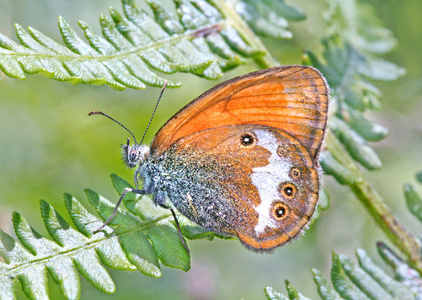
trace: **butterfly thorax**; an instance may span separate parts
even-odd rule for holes
[[[155,195],[160,191],[165,191],[166,181],[169,176],[166,170],[161,163],[163,159],[162,157],[157,158],[147,154],[144,161],[141,161],[135,173],[137,178],[135,179],[142,181],[143,185],[142,189],[146,191],[149,194]]]

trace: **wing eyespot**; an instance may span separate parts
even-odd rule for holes
[[[240,142],[242,146],[246,147],[250,147],[255,145],[256,141],[256,139],[255,135],[249,132],[245,132],[247,133],[242,134],[240,138]]]
[[[280,144],[277,148],[277,155],[281,157],[283,157],[284,153],[285,155],[285,150],[283,146],[281,145]]]
[[[300,178],[301,174],[300,170],[298,168],[294,167],[293,167],[290,172],[290,176],[294,179],[296,179]]]
[[[284,219],[288,216],[289,212],[289,209],[284,203],[280,202],[275,202],[275,203],[272,208],[272,215],[276,220],[280,221]]]
[[[297,188],[293,184],[289,183],[282,183],[281,185],[280,183],[279,191],[284,198],[290,199],[294,198],[297,192]]]

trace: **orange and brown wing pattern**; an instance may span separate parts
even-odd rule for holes
[[[231,125],[252,124],[269,126],[281,129],[294,137],[310,151],[311,157],[315,158],[319,150],[323,139],[327,121],[329,89],[325,80],[318,70],[307,66],[284,66],[258,71],[234,78],[220,84],[203,94],[183,108],[164,125],[156,135],[151,145],[151,150],[154,155],[160,155],[175,141],[190,134],[207,129]]]
[[[177,210],[198,224],[210,230],[225,234],[238,236],[244,245],[255,251],[270,251],[296,237],[309,221],[317,203],[319,187],[318,171],[308,150],[293,137],[281,130],[267,126],[250,124],[242,125],[226,126],[200,131],[177,140],[163,156],[164,169],[169,178],[167,194]]]

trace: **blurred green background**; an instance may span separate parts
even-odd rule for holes
[[[125,168],[120,158],[120,146],[129,135],[106,118],[86,116],[92,110],[104,111],[128,126],[139,138],[142,134],[158,97],[159,89],[149,88],[144,91],[127,90],[119,93],[108,87],[95,87],[56,82],[37,75],[28,77],[26,81],[11,79],[1,74],[0,97],[0,228],[12,235],[11,211],[18,211],[42,234],[47,235],[39,211],[39,198],[48,201],[68,220],[61,195],[66,191],[88,205],[82,189],[89,187],[110,199],[118,200],[108,175],[115,172],[131,182],[134,171]],[[354,256],[353,251],[358,247],[364,248],[378,261],[374,242],[386,239],[347,189],[339,185],[326,175],[323,182],[331,194],[332,206],[300,239],[275,251],[273,255],[260,255],[248,251],[236,240],[195,241],[189,242],[192,254],[192,268],[188,273],[163,267],[163,276],[159,279],[151,279],[138,272],[110,271],[117,285],[117,293],[108,296],[94,288],[82,277],[82,299],[264,299],[264,286],[269,285],[280,291],[284,291],[284,280],[289,279],[294,286],[309,297],[316,297],[316,289],[312,281],[310,268],[318,268],[328,276],[331,262],[331,250]],[[371,0],[380,18],[395,34],[398,40],[397,48],[385,58],[407,68],[408,74],[395,82],[377,84],[383,94],[383,111],[372,113],[372,118],[391,130],[388,139],[374,145],[384,164],[381,170],[369,174],[374,184],[400,221],[415,233],[420,233],[420,227],[405,209],[402,193],[402,183],[414,181],[415,172],[422,169],[422,62],[420,55],[422,48],[422,28],[420,18],[422,11],[422,1],[408,0],[399,1]],[[98,15],[107,12],[110,5],[120,10],[120,0],[65,1],[39,0],[0,0],[0,32],[16,41],[13,28],[15,22],[25,27],[32,26],[56,40],[61,40],[57,26],[57,16],[61,15],[76,29],[78,20],[85,20],[99,32]],[[282,41],[265,40],[275,57],[283,64],[300,63],[302,48],[307,47],[317,52],[322,49],[319,42],[324,33],[323,12],[325,8],[324,1],[300,0],[287,2],[303,7],[308,16],[306,21],[292,24],[294,40]],[[163,123],[185,104],[219,82],[258,68],[252,63],[227,73],[220,81],[208,81],[189,75],[174,75],[166,78],[181,80],[185,84],[179,89],[167,89],[146,139],[148,143]],[[51,283],[50,290],[53,299],[62,299],[58,287]]]

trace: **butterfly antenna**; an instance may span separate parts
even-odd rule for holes
[[[148,130],[150,126],[154,116],[159,104],[165,89],[169,82],[165,81],[160,94],[157,102],[155,107],[148,124],[145,130],[141,140],[141,144],[142,144]]]
[[[106,114],[100,111],[91,111],[88,115],[88,116],[95,115],[102,115],[108,118],[121,126],[131,134],[134,140],[135,144],[138,144],[136,139],[134,135],[128,128],[118,121]]]

